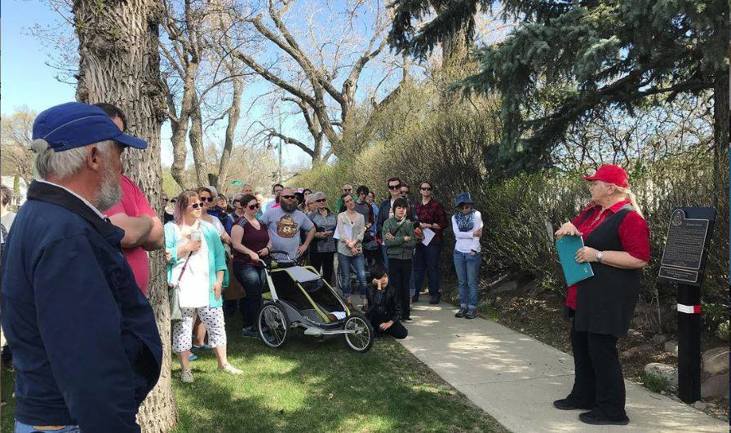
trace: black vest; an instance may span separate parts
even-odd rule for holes
[[[596,262],[591,264],[595,276],[579,282],[577,290],[577,302],[575,316],[575,327],[576,331],[613,335],[618,337],[626,335],[630,324],[639,295],[641,276],[641,270],[633,270],[621,269]],[[591,232],[585,240],[585,245],[600,251],[624,251],[619,236],[619,228],[623,220],[632,209],[624,208],[610,216]]]

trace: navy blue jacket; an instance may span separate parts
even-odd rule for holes
[[[80,199],[59,187],[34,181],[29,187],[28,200],[18,212],[2,258],[2,325],[13,355],[16,372],[16,420],[31,425],[79,425],[82,432],[128,433],[141,431],[135,419],[140,404],[156,383],[160,374],[162,347],[152,309],[137,287],[133,275],[120,250],[120,241],[125,233],[99,216]]]

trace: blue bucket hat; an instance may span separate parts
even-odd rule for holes
[[[113,140],[121,145],[144,150],[148,146],[144,140],[124,133],[116,126],[108,115],[100,108],[92,105],[76,102],[70,102],[49,108],[38,115],[33,123],[32,136],[33,140],[41,139],[47,142],[50,148],[58,152],[80,147],[108,140]]]
[[[464,204],[474,204],[474,203],[469,192],[461,192],[463,193],[458,194],[454,200],[454,205],[455,207],[459,207],[463,205]]]

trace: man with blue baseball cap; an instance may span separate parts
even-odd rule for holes
[[[100,107],[73,102],[53,107],[39,114],[33,125],[33,150],[38,154],[34,165],[38,176],[30,185],[26,202],[17,215],[2,258],[1,291],[2,325],[13,354],[16,373],[15,433],[42,431],[81,432],[140,432],[136,417],[140,405],[158,380],[162,357],[162,348],[152,309],[138,288],[133,275],[120,250],[124,231],[112,225],[101,213],[120,200],[121,155],[126,147],[146,148],[145,141],[123,133]]]

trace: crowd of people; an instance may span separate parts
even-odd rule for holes
[[[11,190],[1,187],[0,248],[2,252],[2,327],[12,353],[16,376],[16,432],[45,431],[102,431],[139,432],[136,417],[139,406],[160,377],[163,347],[148,298],[149,252],[164,249],[168,285],[171,289],[172,349],[181,363],[181,382],[194,382],[191,364],[196,358],[193,348],[213,350],[221,373],[237,375],[243,372],[227,360],[226,319],[241,313],[244,337],[258,337],[255,324],[267,283],[265,269],[273,259],[280,263],[307,263],[342,294],[350,308],[360,308],[378,333],[405,339],[413,303],[419,302],[423,286],[427,284],[430,304],[441,303],[441,256],[450,226],[453,234],[452,261],[458,281],[459,307],[454,317],[474,320],[477,315],[483,220],[468,191],[457,194],[450,204],[452,216],[435,197],[431,180],[418,183],[419,197],[412,197],[409,186],[398,177],[388,178],[383,186],[389,194],[378,204],[375,191],[367,186],[344,185],[334,201],[321,191],[274,184],[269,202],[248,184],[230,198],[208,185],[184,191],[171,198],[163,196],[159,215],[137,185],[122,173],[121,155],[127,148],[146,149],[146,142],[128,134],[125,113],[110,104],[89,105],[75,102],[55,106],[39,114],[33,125],[36,178],[29,187],[26,203],[16,215],[8,211]],[[567,300],[576,368],[576,382],[569,396],[553,403],[558,410],[592,409],[580,419],[590,424],[626,424],[623,381],[616,348],[617,338],[625,334],[638,296],[640,271],[649,261],[649,233],[623,168],[603,165],[589,180],[592,202],[578,217],[560,227],[556,236],[582,236],[587,244],[576,255],[577,262],[592,262],[596,276],[569,289]]]
[[[419,184],[420,199],[413,200],[408,186],[396,176],[384,183],[390,194],[380,204],[376,203],[376,194],[367,186],[343,185],[340,193],[332,205],[325,193],[307,188],[290,188],[277,183],[271,189],[272,197],[268,202],[248,184],[229,199],[211,186],[203,186],[194,191],[185,191],[165,204],[165,230],[168,283],[179,287],[185,319],[174,326],[174,351],[180,355],[183,381],[192,381],[189,361],[196,357],[189,349],[225,346],[218,335],[224,319],[240,312],[243,322],[242,335],[249,337],[258,337],[255,325],[266,282],[264,268],[270,259],[283,263],[294,262],[314,267],[327,282],[341,293],[350,308],[360,308],[372,322],[375,330],[403,338],[408,334],[401,322],[411,321],[411,303],[419,302],[422,286],[428,285],[429,303],[438,304],[441,300],[440,260],[444,233],[450,226],[445,208],[433,196],[433,184],[427,180]],[[460,193],[454,200],[455,211],[450,222],[456,238],[453,257],[459,286],[460,307],[455,316],[470,319],[477,317],[477,287],[480,259],[481,213],[476,211],[470,193]],[[195,279],[197,275],[205,275],[214,294],[224,293],[221,306],[218,297],[211,297],[206,305],[203,292],[195,305],[189,303],[188,293],[203,284]],[[207,273],[198,272],[189,263],[204,255],[209,256]],[[227,364],[223,350],[218,355],[222,370],[236,374],[237,369]],[[214,308],[217,318],[211,318],[208,311],[190,311],[186,308]],[[222,264],[217,254],[211,254],[220,247],[226,264]],[[209,324],[218,327],[208,333],[208,343],[204,341]],[[212,276],[220,272],[220,282]],[[203,233],[192,238],[196,229]],[[379,287],[386,295],[378,297]]]

